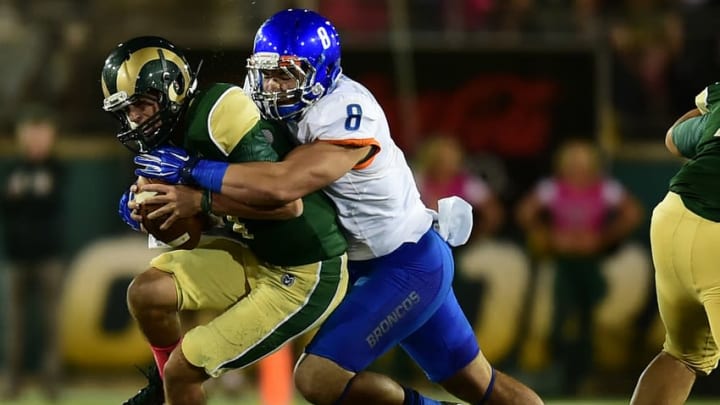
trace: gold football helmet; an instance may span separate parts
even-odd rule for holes
[[[101,77],[102,88],[104,96],[103,109],[117,117],[121,123],[121,129],[117,136],[119,141],[135,153],[145,153],[168,141],[183,112],[193,95],[197,86],[196,73],[192,72],[185,57],[171,42],[159,37],[144,36],[135,38],[120,44],[106,58]],[[139,125],[130,121],[127,112],[128,106],[142,99],[149,99],[159,104],[159,110],[154,115]]]

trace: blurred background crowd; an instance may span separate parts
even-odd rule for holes
[[[629,396],[640,372],[664,341],[655,303],[648,237],[649,211],[664,196],[669,178],[681,163],[664,150],[665,130],[693,105],[694,96],[720,77],[720,6],[709,0],[205,0],[0,0],[0,207],[3,315],[0,326],[5,335],[0,356],[5,396],[17,395],[24,369],[47,377],[47,397],[55,397],[65,381],[79,376],[131,372],[134,364],[150,362],[150,356],[125,307],[124,290],[151,255],[142,237],[131,233],[116,215],[118,197],[133,180],[131,156],[114,138],[117,123],[101,109],[100,73],[105,56],[118,43],[137,35],[162,35],[186,50],[193,67],[203,60],[200,84],[218,81],[242,83],[255,29],[268,16],[286,6],[313,8],[333,20],[342,36],[344,73],[369,86],[385,109],[396,140],[413,163],[421,194],[431,209],[442,196],[460,195],[475,206],[475,230],[469,244],[457,250],[456,291],[489,360],[548,396]],[[422,378],[401,353],[391,352],[376,365],[413,382]],[[720,386],[701,379],[694,390],[700,394],[720,395]]]

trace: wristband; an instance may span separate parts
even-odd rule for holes
[[[199,160],[196,165],[192,168],[191,173],[193,180],[200,186],[213,192],[221,193],[222,185],[224,176],[229,164],[225,162],[214,161],[210,160]]]
[[[205,214],[211,214],[212,212],[212,191],[208,189],[204,189],[202,194],[201,201],[201,211]]]

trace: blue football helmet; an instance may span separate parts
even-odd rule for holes
[[[278,12],[264,22],[257,32],[254,41],[253,55],[247,60],[248,75],[245,83],[264,116],[276,119],[291,119],[297,117],[307,108],[326,94],[333,87],[341,73],[341,50],[339,36],[335,28],[329,20],[315,12],[304,9],[289,9]],[[295,79],[296,87],[284,90],[268,91],[263,84],[264,80],[278,74]]]

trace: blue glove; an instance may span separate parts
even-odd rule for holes
[[[134,158],[134,162],[138,168],[134,171],[136,175],[154,179],[158,179],[171,184],[194,184],[191,173],[193,168],[198,161],[198,158],[190,155],[187,151],[181,148],[173,146],[163,146],[145,154],[139,154]]]
[[[131,211],[128,206],[128,202],[134,199],[134,193],[128,190],[124,193],[123,193],[119,201],[118,213],[122,220],[135,231],[141,231],[141,225],[131,217]]]
[[[133,160],[137,167],[134,174],[148,178],[159,179],[171,184],[184,184],[195,185],[219,193],[222,187],[223,179],[228,166],[227,162],[200,159],[196,156],[192,156],[184,149],[172,146],[163,146],[149,153],[137,155]]]

